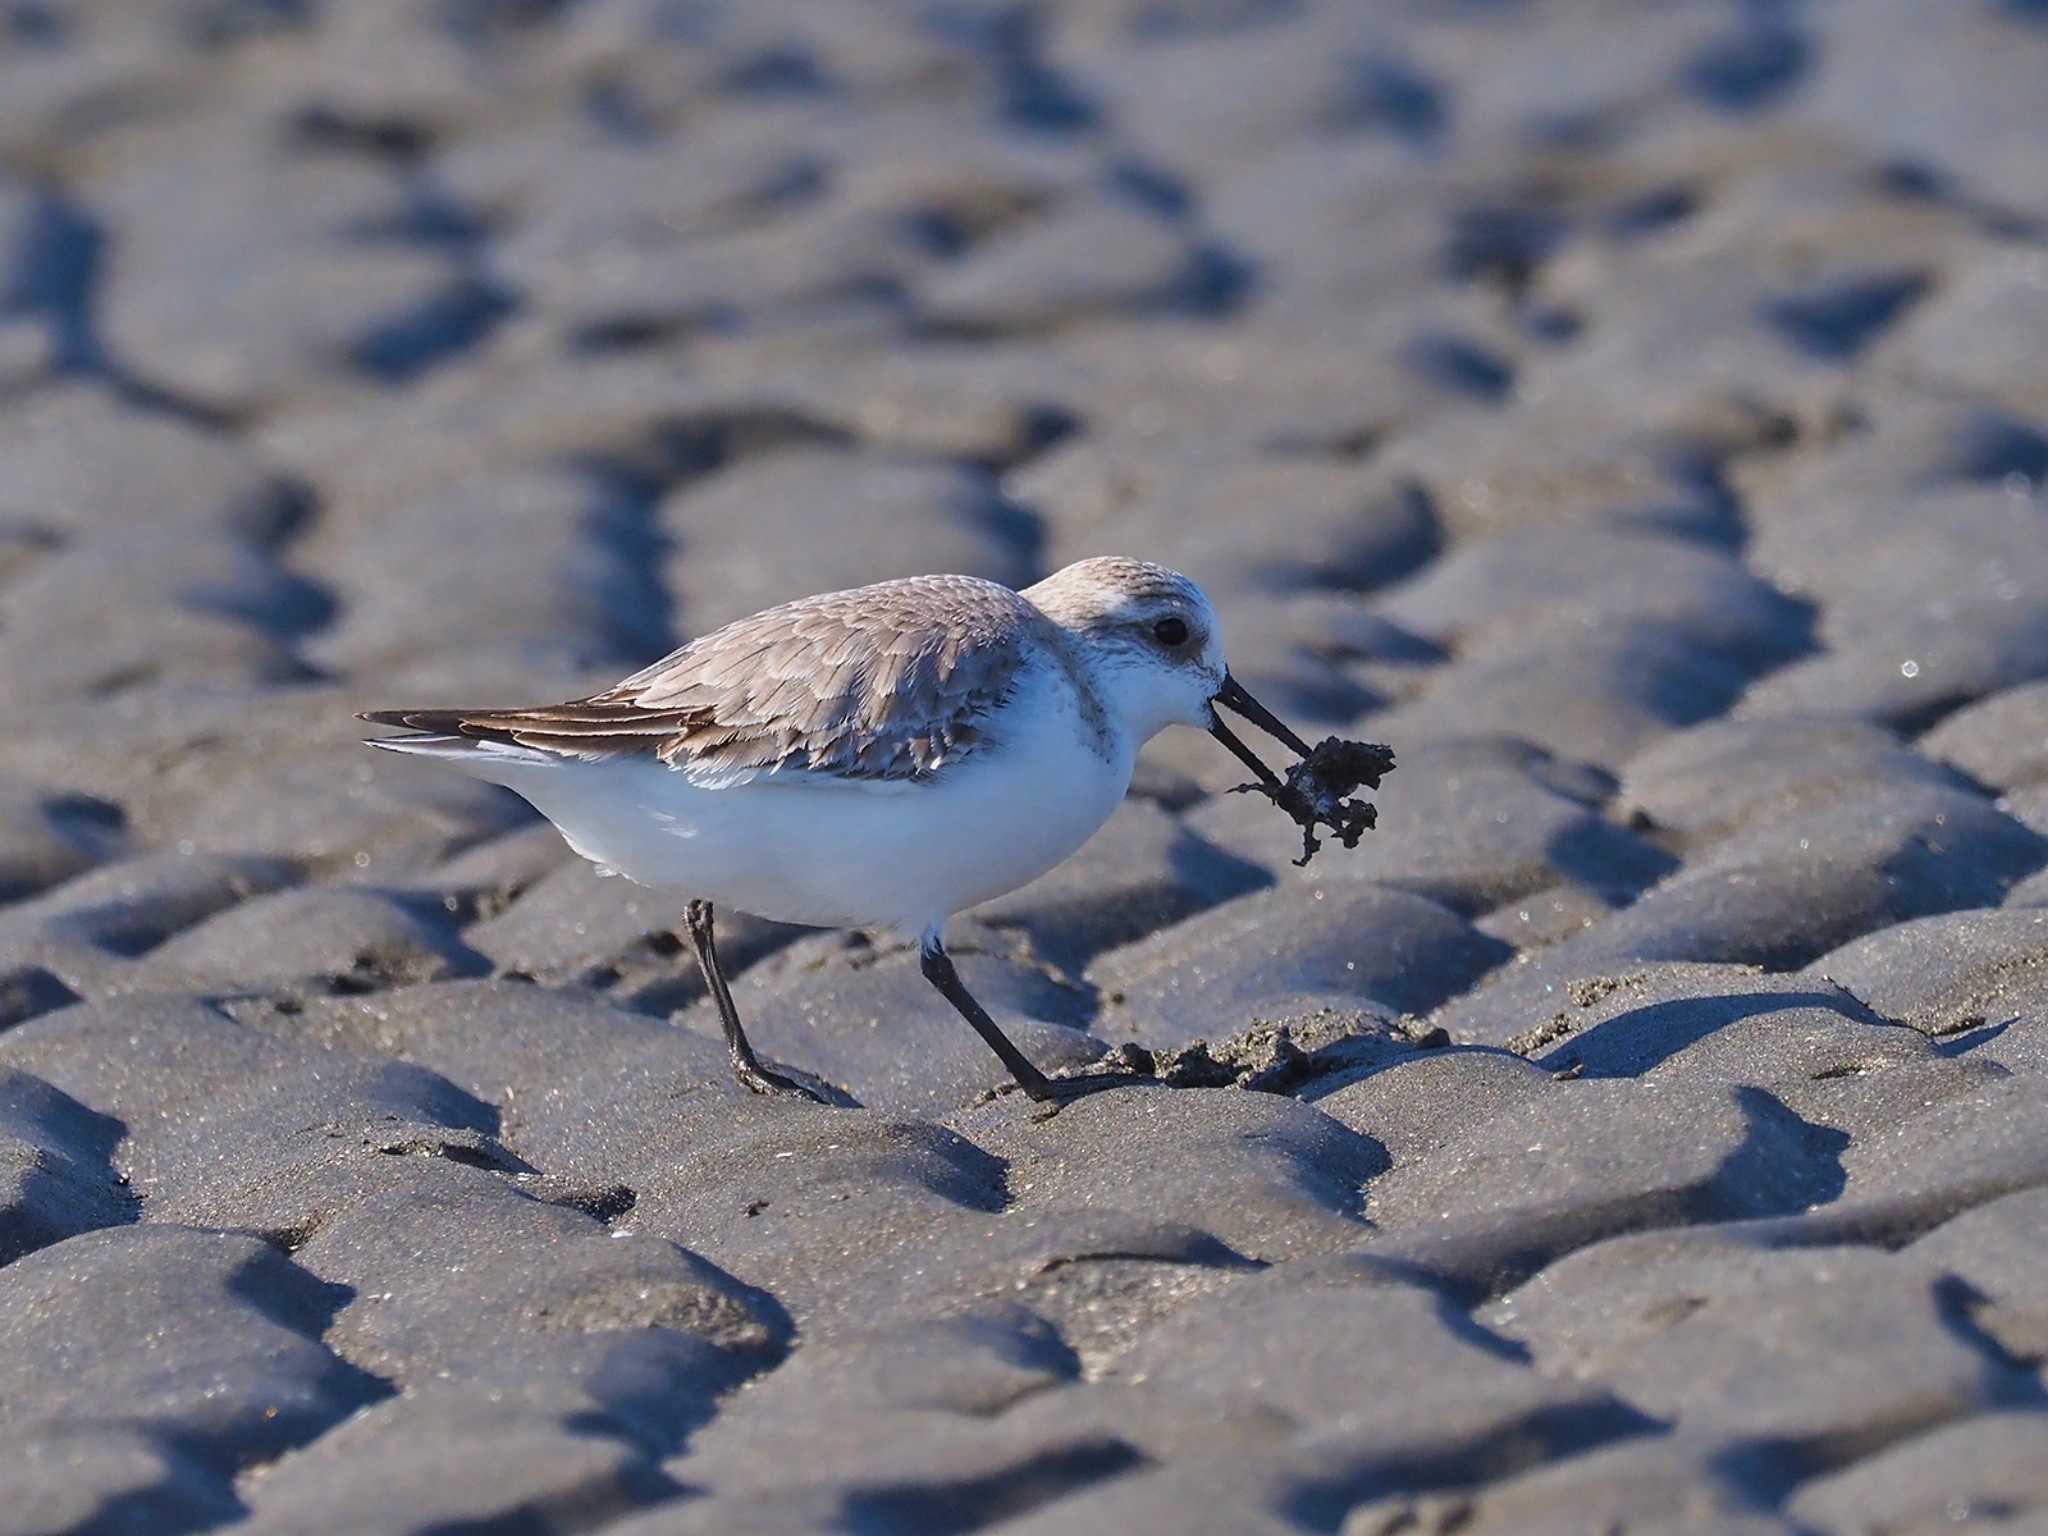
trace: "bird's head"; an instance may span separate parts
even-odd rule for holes
[[[1179,724],[1207,730],[1264,779],[1271,775],[1216,714],[1218,704],[1234,710],[1305,757],[1310,750],[1300,737],[1250,695],[1229,673],[1219,618],[1204,590],[1187,576],[1160,565],[1122,557],[1102,557],[1072,563],[1023,594],[1068,635],[1100,698],[1136,748],[1166,726]]]

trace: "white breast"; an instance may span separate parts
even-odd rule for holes
[[[823,926],[890,927],[913,933],[1028,882],[1068,857],[1110,816],[1129,785],[1134,750],[1084,721],[1066,678],[1049,669],[1028,674],[990,729],[995,744],[923,781],[843,781],[811,776],[775,776],[722,790],[693,787],[682,775],[651,761],[597,765],[491,763],[487,776],[516,790],[552,820],[576,852],[640,882],[778,920]]]

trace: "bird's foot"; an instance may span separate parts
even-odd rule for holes
[[[816,1091],[790,1078],[761,1066],[757,1063],[734,1061],[735,1077],[754,1093],[766,1096],[796,1096],[824,1106],[829,1102]]]
[[[1006,1084],[996,1090],[997,1095],[1020,1091],[1033,1100],[1036,1107],[1031,1118],[1041,1121],[1051,1118],[1067,1105],[1079,1099],[1116,1088],[1143,1085],[1158,1086],[1157,1078],[1140,1071],[1117,1070],[1051,1078],[1039,1077],[1034,1081]]]

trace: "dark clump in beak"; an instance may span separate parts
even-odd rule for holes
[[[1237,792],[1261,792],[1289,814],[1303,830],[1304,853],[1295,863],[1305,866],[1321,846],[1315,829],[1327,826],[1347,849],[1355,847],[1363,832],[1376,825],[1376,809],[1371,803],[1345,798],[1361,786],[1378,789],[1383,776],[1394,768],[1394,754],[1388,746],[1330,737],[1312,748],[1228,675],[1212,700],[1210,733],[1253,771],[1258,782],[1239,786]],[[1280,778],[1223,721],[1215,706],[1227,707],[1293,750],[1301,758]]]

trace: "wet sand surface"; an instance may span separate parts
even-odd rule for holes
[[[2026,0],[1638,4],[1638,0],[348,0],[14,0],[0,18],[0,1532],[1227,1533],[1935,1532],[2040,1529],[2048,1504],[2048,7]],[[772,600],[927,569],[1027,582],[1076,557],[1115,551],[1181,566],[1218,599],[1237,675],[1302,732],[1392,743],[1377,830],[1296,870],[1301,838],[1212,741],[1162,738],[1114,821],[1073,862],[952,927],[963,979],[1048,1069],[1116,1053],[1161,1075],[1038,1120],[900,947],[720,915],[738,999],[765,1056],[828,1081],[852,1108],[756,1100],[734,1086],[671,899],[596,875],[512,797],[356,746],[355,708],[567,698]]]

